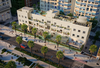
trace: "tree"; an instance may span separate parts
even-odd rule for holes
[[[25,24],[24,24],[22,25],[21,26],[21,30],[24,31],[24,36],[26,31],[27,31],[27,27],[29,27]]]
[[[12,25],[15,31],[15,35],[16,34],[16,30],[17,24],[16,22],[12,22]]]
[[[34,46],[34,42],[32,41],[28,41],[28,45],[30,49],[31,53],[32,56],[32,49]]]
[[[47,35],[48,37],[48,32],[43,32],[43,36],[45,40],[45,43],[46,43]],[[46,45],[46,44],[45,44],[45,45]]]
[[[90,46],[89,50],[91,54],[91,57],[93,53],[96,52],[97,48],[97,46],[93,44],[93,45]]]
[[[61,60],[64,56],[64,55],[62,51],[58,51],[56,54],[56,56],[58,60],[58,67],[60,63],[60,58]]]
[[[90,22],[92,22],[92,28],[93,28],[97,25],[98,21],[94,18],[91,18]]]
[[[34,38],[36,38],[37,28],[33,28],[32,31],[33,36],[34,34]]]
[[[13,61],[9,61],[5,67],[6,68],[16,68],[17,66],[15,62]]]
[[[33,6],[34,10],[36,7],[36,5],[34,3]]]
[[[44,45],[41,49],[41,52],[44,56],[44,60],[47,52],[48,52],[48,48],[45,46]]]
[[[18,36],[16,39],[16,41],[19,45],[21,50],[21,48],[20,44],[22,43],[22,37]]]
[[[58,51],[59,43],[60,43],[62,38],[61,35],[57,35],[56,37],[57,49]]]
[[[74,14],[70,13],[66,15],[69,16],[70,16],[72,19],[73,15]]]

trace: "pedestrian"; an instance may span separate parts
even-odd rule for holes
[[[18,62],[18,65],[20,65],[20,62]]]
[[[75,58],[75,53],[74,56]]]
[[[10,58],[13,59],[13,57]]]
[[[56,46],[55,47],[56,49]]]

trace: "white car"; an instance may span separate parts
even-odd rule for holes
[[[26,42],[28,42],[29,41],[27,37],[23,37],[22,40]]]

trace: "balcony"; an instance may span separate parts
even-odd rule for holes
[[[58,33],[62,33],[62,30],[57,30]]]
[[[44,26],[45,26],[45,23],[43,22],[39,22],[39,25]]]
[[[56,29],[51,28],[51,31],[56,31]]]
[[[64,35],[70,35],[70,33],[68,32],[63,32]]]
[[[10,6],[8,5],[6,6],[1,6],[0,9],[0,13],[5,11],[10,10]]]

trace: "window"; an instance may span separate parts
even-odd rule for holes
[[[68,28],[70,27],[69,25]]]
[[[24,22],[24,20],[21,21]]]
[[[19,16],[20,18],[20,15]]]
[[[49,23],[51,23],[51,21],[46,21]]]
[[[27,18],[26,15],[25,18]]]
[[[80,30],[77,31],[80,32]]]
[[[85,33],[85,31],[82,32]]]
[[[76,31],[76,29],[73,29],[73,31]]]
[[[27,23],[27,21],[24,22]]]
[[[82,38],[83,39],[84,39],[83,35]]]
[[[75,34],[72,34],[72,36],[75,36]]]
[[[44,21],[44,19],[41,20]]]
[[[79,37],[79,35],[76,36]]]

